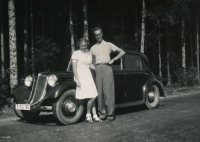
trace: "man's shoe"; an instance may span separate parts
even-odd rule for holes
[[[113,117],[107,117],[106,122],[108,123],[114,121],[116,119]]]
[[[104,120],[106,119],[106,116],[105,115],[101,115],[100,114],[99,119]]]
[[[106,119],[106,123],[110,123],[111,122],[115,120],[113,119]]]

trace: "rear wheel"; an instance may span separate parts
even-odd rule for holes
[[[59,97],[59,98],[56,103],[53,104],[53,113],[55,118],[62,124],[66,125],[76,123],[81,117],[83,113],[84,107],[77,102],[75,98],[75,90],[69,90],[65,92]]]
[[[151,85],[150,85],[147,91],[146,96],[146,106],[150,109],[156,108],[158,106],[159,102],[160,93],[159,90],[158,86],[154,84],[153,84]]]

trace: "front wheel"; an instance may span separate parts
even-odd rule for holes
[[[160,95],[159,88],[154,84],[153,84],[149,86],[146,94],[146,106],[150,109],[156,108],[157,107],[159,103],[159,99]]]
[[[14,101],[13,105],[14,103],[13,107],[14,105],[13,110],[14,108],[14,112],[20,119],[24,119],[23,115],[21,111],[22,110],[18,110],[15,108],[15,104],[16,104]]]
[[[67,125],[75,123],[80,119],[83,113],[84,107],[83,105],[78,104],[75,98],[75,90],[67,90],[69,91],[65,91],[58,99],[57,102],[53,104],[53,114],[56,119],[62,124]]]

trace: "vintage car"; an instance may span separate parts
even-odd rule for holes
[[[17,116],[27,121],[35,121],[41,111],[52,111],[54,116],[59,123],[66,125],[74,123],[78,121],[82,115],[84,111],[84,107],[79,105],[75,98],[76,83],[74,82],[73,71],[63,71],[61,72],[43,72],[32,78],[30,75],[26,77],[24,83],[15,88],[12,92],[15,108],[14,106],[14,110]],[[116,108],[123,107],[127,107],[132,106],[138,104],[145,104],[147,108],[152,109],[157,107],[159,102],[159,97],[164,95],[163,89],[161,84],[156,78],[152,72],[149,65],[147,57],[142,53],[130,51],[126,51],[126,53],[121,60],[116,61],[112,66],[114,75],[115,85],[115,96]],[[111,56],[116,56],[114,52]]]

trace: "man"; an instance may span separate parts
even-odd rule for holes
[[[122,57],[125,53],[124,51],[113,44],[109,42],[104,41],[102,37],[103,37],[103,32],[101,28],[99,27],[95,27],[92,31],[97,41],[97,43],[91,47],[90,51],[91,51],[93,58],[94,64],[96,64],[96,69],[95,67],[96,75],[95,81],[98,93],[98,110],[99,118],[102,119],[106,119],[107,122],[112,122],[115,118],[115,114],[114,116],[115,110],[115,101],[114,82],[113,73],[112,69],[110,65],[114,63],[114,62]],[[118,52],[118,55],[112,59],[110,59],[110,53],[112,52]]]

